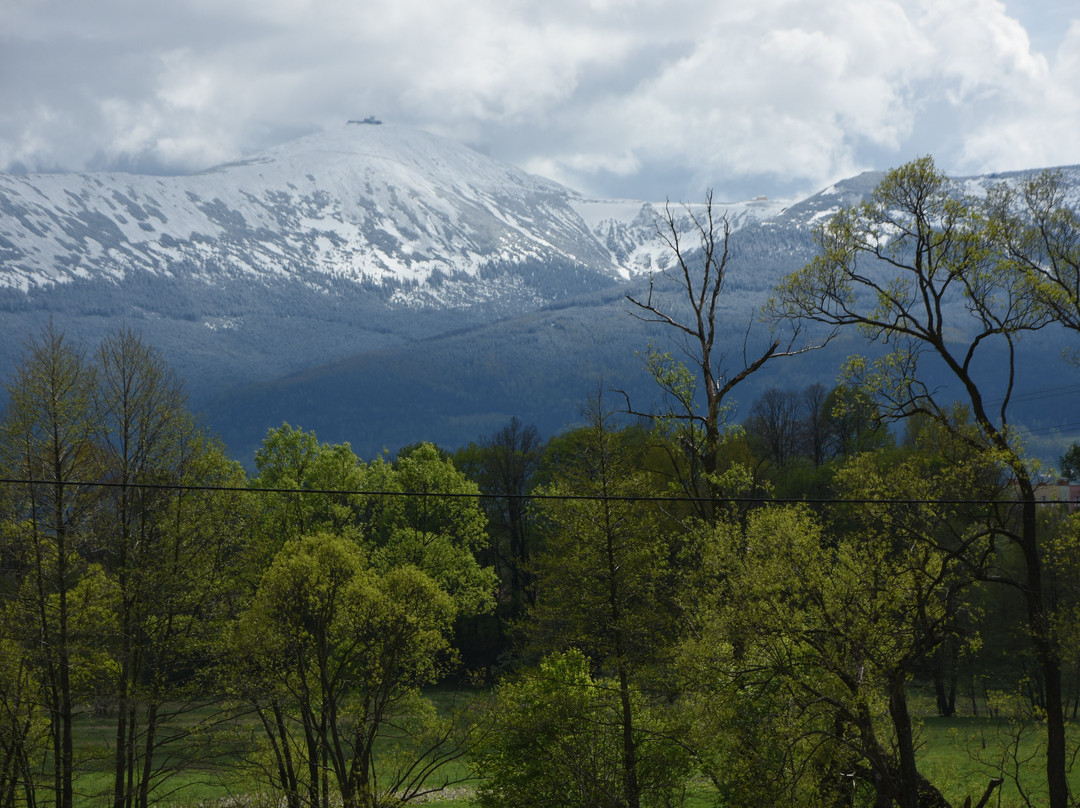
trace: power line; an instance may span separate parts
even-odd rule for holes
[[[198,484],[91,481],[64,481],[64,487],[130,488],[184,492],[199,492],[374,497],[395,497],[500,500],[510,499],[523,500],[701,503],[714,502],[736,504],[888,505],[1021,505],[1023,500],[977,498],[798,498],[792,497],[774,498],[758,496],[734,497],[674,495],[603,495],[581,494],[498,494],[478,492],[406,491],[272,487],[254,487]],[[56,485],[55,481],[30,479],[0,478],[0,485]],[[1044,500],[1035,500],[1038,505],[1063,505],[1076,504],[1069,500]]]
[[[1022,431],[1032,435],[1041,434],[1048,434],[1057,431],[1064,432],[1068,430],[1080,428],[1080,422],[1073,422],[1065,424],[1037,427],[1033,428],[1021,427]]]
[[[1010,403],[1034,401],[1066,395],[1080,394],[1080,382],[1066,385],[1044,388],[1038,388],[1027,392],[1019,393],[1010,396]],[[986,398],[985,404],[995,404],[1003,401],[1004,397]]]

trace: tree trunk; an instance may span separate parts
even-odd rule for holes
[[[900,761],[900,779],[897,797],[897,801],[901,808],[919,808],[919,781],[914,746],[914,736],[906,700],[906,694],[903,671],[894,671],[889,686],[889,711],[896,735],[897,750]]]
[[[59,604],[58,655],[57,663],[59,675],[59,713],[61,736],[59,765],[61,777],[57,808],[73,808],[73,703],[70,678],[70,663],[68,635],[68,615],[67,592],[69,574],[67,560],[68,550],[64,525],[65,520],[63,509],[64,486],[60,483],[57,487],[56,503],[57,571],[56,580]],[[58,465],[54,473],[60,478],[62,470]],[[59,449],[56,456],[60,458]]]
[[[640,786],[637,775],[637,756],[633,726],[633,712],[622,630],[622,611],[619,596],[619,576],[620,566],[616,557],[616,538],[610,512],[606,461],[602,461],[601,471],[604,496],[604,528],[605,532],[609,606],[613,636],[613,644],[618,670],[622,732],[623,782],[624,797],[628,808],[640,808]]]
[[[127,628],[127,621],[122,618],[120,659],[121,663],[117,683],[117,717],[114,758],[113,808],[126,808],[126,792],[125,783],[129,753],[128,744],[129,720],[129,687],[130,637]],[[130,731],[134,732],[133,725]]]
[[[156,740],[156,732],[158,720],[156,695],[154,701],[149,707],[148,711],[142,775],[139,785],[138,808],[150,808],[149,793],[153,772],[153,759]]]
[[[1067,776],[1067,755],[1060,658],[1054,645],[1043,586],[1041,562],[1038,543],[1035,494],[1029,481],[1024,478],[1021,482],[1022,500],[1022,537],[1027,576],[1026,597],[1028,616],[1034,650],[1042,673],[1046,716],[1047,744],[1046,770],[1048,790],[1049,808],[1069,808],[1069,794]]]
[[[943,717],[951,717],[955,715],[956,696],[958,677],[958,662],[955,650],[951,641],[946,640],[938,648],[936,655],[934,674],[934,685],[937,710],[939,715]]]
[[[633,713],[627,672],[624,665],[620,664],[619,671],[620,698],[622,717],[622,735],[625,797],[628,808],[640,808],[640,785],[637,775],[637,752],[633,724]]]
[[[287,808],[300,808],[300,797],[297,774],[292,759],[291,746],[280,705],[275,702],[273,708],[277,732],[280,739],[282,784],[285,791]]]

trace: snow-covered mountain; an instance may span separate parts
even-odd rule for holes
[[[90,344],[121,320],[143,331],[177,365],[198,397],[229,384],[266,380],[323,362],[522,314],[631,279],[635,274],[664,266],[671,257],[657,235],[658,207],[644,202],[597,200],[482,155],[455,142],[407,127],[351,123],[267,150],[243,161],[187,176],[146,176],[119,173],[0,175],[0,335],[10,347],[0,358],[0,374],[7,375],[18,347],[47,314]],[[780,206],[759,200],[731,207],[732,223],[738,227],[764,218]]]
[[[195,404],[246,449],[282,418],[331,431],[323,437],[376,448],[427,436],[451,444],[476,437],[514,415],[557,429],[604,377],[631,388],[628,377],[640,373],[638,353],[655,335],[625,312],[625,295],[645,288],[648,276],[673,260],[659,232],[669,214],[693,244],[693,221],[703,207],[591,198],[428,133],[391,125],[349,123],[195,175],[166,177],[114,173],[0,175],[0,378],[7,378],[25,340],[50,321],[89,346],[122,323],[140,330],[186,378]],[[882,175],[865,173],[803,200],[714,201],[714,212],[729,219],[734,260],[722,305],[739,345],[753,311],[779,278],[813,256],[813,228],[839,207],[863,199]],[[1001,177],[968,179],[973,190]],[[1080,168],[1068,176],[1080,195]],[[436,431],[416,433],[420,422]]]
[[[194,176],[156,177],[116,174],[0,176],[0,238],[1,284],[24,289],[97,277],[121,280],[137,272],[167,275],[180,264],[209,284],[224,276],[245,277],[251,282],[292,276],[316,287],[328,287],[334,280],[422,287],[434,276],[474,276],[491,263],[567,260],[614,274],[616,268],[569,205],[567,189],[418,130],[390,126],[353,124],[278,146],[243,162],[220,166]]]
[[[27,291],[79,279],[123,280],[139,273],[168,276],[178,268],[212,286],[229,277],[251,281],[291,278],[325,290],[338,281],[398,287],[400,300],[452,306],[469,300],[448,294],[447,278],[459,282],[477,278],[487,267],[563,262],[615,277],[652,269],[666,260],[656,236],[657,209],[649,203],[589,199],[559,185],[491,159],[451,141],[409,128],[355,122],[279,146],[238,163],[223,165],[193,176],[157,177],[110,173],[84,174],[0,175],[0,285]],[[759,200],[730,207],[733,226],[765,218],[779,207]]]

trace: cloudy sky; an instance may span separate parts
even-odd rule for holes
[[[350,119],[369,115],[426,129],[592,194],[693,202],[711,186],[720,200],[814,191],[835,179],[931,153],[952,174],[1080,163],[1080,2],[1069,0],[408,0],[0,0],[0,171],[117,169],[169,173],[199,170]]]

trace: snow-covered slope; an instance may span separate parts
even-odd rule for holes
[[[0,175],[0,285],[26,290],[88,277],[122,279],[133,273],[170,274],[179,266],[213,284],[222,275],[270,278],[289,276],[323,287],[332,279],[379,284],[425,285],[432,277],[476,276],[485,266],[555,260],[582,265],[600,273],[617,274],[617,265],[568,203],[572,191],[488,158],[455,143],[410,128],[353,124],[278,146],[241,163],[224,165],[194,176],[158,177],[117,174]]]
[[[190,176],[162,177],[112,173],[78,174],[0,175],[0,286],[28,291],[82,279],[122,280],[138,274],[187,277],[215,286],[228,278],[257,282],[290,279],[324,290],[340,282],[395,287],[397,303],[452,306],[497,294],[500,284],[514,286],[503,274],[488,272],[484,284],[471,283],[489,268],[558,263],[613,279],[665,267],[671,256],[656,227],[665,216],[663,206],[637,201],[593,199],[480,154],[454,142],[406,127],[352,123],[272,148],[249,159]],[[715,203],[716,212],[726,214],[733,230],[768,219],[787,203],[760,199],[744,203]],[[702,210],[675,206],[671,209],[681,227],[692,228],[690,213]]]
[[[703,203],[682,204],[666,203],[661,205],[633,200],[609,200],[584,197],[571,198],[571,204],[586,223],[590,231],[616,262],[624,278],[663,269],[670,265],[673,255],[666,236],[672,222],[680,234],[689,234],[688,244],[696,244],[696,225],[705,221],[706,209]],[[713,217],[726,217],[731,232],[768,221],[791,204],[791,200],[773,200],[762,197],[746,202],[728,202],[713,200]]]

